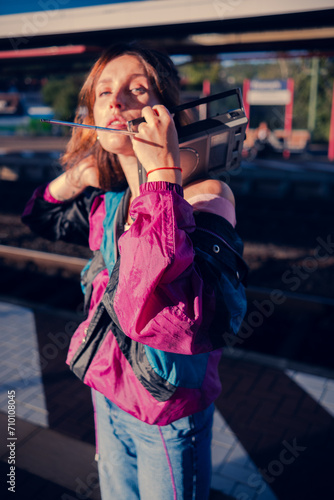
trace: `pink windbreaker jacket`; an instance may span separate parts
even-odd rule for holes
[[[73,336],[68,353],[67,362],[76,375],[86,384],[102,393],[121,408],[141,420],[151,424],[166,425],[173,421],[204,409],[214,401],[221,389],[218,373],[218,365],[227,335],[236,334],[246,311],[246,304],[243,284],[247,273],[247,267],[242,259],[242,243],[231,224],[216,214],[194,212],[192,207],[183,197],[181,186],[165,182],[154,182],[141,185],[140,195],[133,201],[130,214],[134,221],[129,230],[119,236],[125,196],[123,192],[103,192],[91,189],[74,201],[58,204],[40,187],[26,207],[23,219],[32,229],[49,238],[89,244],[94,256],[83,272],[88,314]]]

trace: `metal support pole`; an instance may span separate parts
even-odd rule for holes
[[[315,129],[316,121],[317,101],[318,85],[319,63],[319,57],[313,57],[312,60],[311,78],[310,87],[309,103],[308,124],[308,129],[312,137]]]
[[[328,158],[330,161],[334,161],[334,81],[333,83],[333,87],[332,102],[331,113],[330,126],[329,139]]]

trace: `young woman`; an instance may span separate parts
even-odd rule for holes
[[[168,110],[179,103],[179,80],[174,66],[167,56],[132,45],[118,45],[106,51],[94,66],[81,91],[79,111],[85,110],[84,116],[77,116],[76,121],[117,129],[120,133],[75,128],[64,158],[67,170],[47,186],[37,189],[26,208],[23,219],[33,230],[50,239],[61,239],[91,246],[94,257],[81,273],[88,315],[72,337],[67,361],[72,371],[93,389],[101,493],[103,500],[159,500],[208,499],[211,467],[210,450],[213,403],[221,388],[217,369],[220,358],[223,334],[236,333],[245,312],[243,289],[240,280],[244,269],[241,257],[242,245],[234,230],[235,221],[234,200],[231,190],[218,180],[206,179],[182,187],[182,176],[176,122],[183,117],[172,117]],[[146,118],[139,126],[137,135],[131,137],[121,132],[127,130],[127,121],[140,117]],[[138,159],[147,172],[147,182],[139,186]]]

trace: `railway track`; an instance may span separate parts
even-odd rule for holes
[[[63,269],[79,274],[87,262],[87,259],[62,255],[34,250],[20,248],[4,245],[0,245],[0,258],[10,260],[8,261],[19,263],[33,263],[42,268]]]
[[[246,291],[248,307],[242,328],[238,335],[228,337],[228,347],[286,358],[298,363],[306,363],[321,367],[333,369],[332,353],[334,349],[333,325],[334,321],[334,302],[333,298],[279,290],[279,301],[272,288],[250,285]],[[82,314],[83,297],[80,284],[80,272],[88,260],[80,258],[8,246],[0,244],[0,300],[17,303],[33,309],[48,308],[56,309],[60,313],[66,311],[70,314]]]

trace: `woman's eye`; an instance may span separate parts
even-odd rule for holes
[[[104,97],[102,96],[109,95],[111,92],[109,90],[104,90],[99,92],[99,97]]]
[[[130,89],[130,92],[135,95],[137,95],[144,94],[146,91],[147,90],[143,87],[136,87],[132,89]]]

